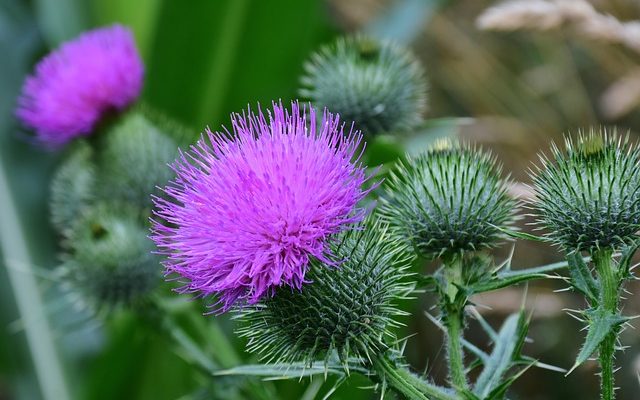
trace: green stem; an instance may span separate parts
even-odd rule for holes
[[[443,389],[436,386],[428,382],[412,372],[408,368],[399,365],[387,356],[381,356],[373,360],[373,368],[385,382],[389,384],[395,391],[401,394],[410,400],[426,400],[430,399],[437,400],[456,400],[457,397],[448,393]]]
[[[458,286],[463,283],[462,272],[462,260],[458,257],[445,261],[444,270],[447,288],[445,297],[442,304],[445,325],[447,329],[447,349],[449,368],[449,377],[452,384],[458,390],[466,389],[468,385],[465,372],[464,361],[464,354],[462,344],[464,325],[464,307],[466,302],[466,298],[458,298],[459,291]]]
[[[449,365],[449,370],[451,382],[457,389],[462,389],[467,387],[467,383],[464,365],[464,356],[462,344],[462,328],[463,322],[460,313],[455,314],[448,314],[446,323],[447,331],[447,346]]]
[[[600,291],[599,306],[616,315],[618,311],[619,295],[619,280],[615,264],[612,258],[613,255],[611,251],[601,250],[593,253],[593,261],[599,277],[600,285]],[[599,346],[599,362],[601,370],[601,400],[615,400],[614,369],[615,342],[617,341],[618,330],[616,330],[606,336]]]

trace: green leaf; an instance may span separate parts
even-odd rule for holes
[[[255,376],[264,377],[271,380],[282,379],[299,379],[305,377],[316,375],[326,375],[330,374],[344,376],[345,374],[345,369],[343,365],[338,363],[326,363],[322,361],[318,361],[311,364],[301,362],[297,363],[253,364],[240,366],[216,372],[214,375],[219,376],[232,375]],[[359,367],[350,365],[349,370],[363,370]]]
[[[628,279],[632,277],[630,269],[631,267],[631,262],[634,255],[640,246],[640,240],[637,240],[636,242],[623,248],[620,259],[618,265],[620,279]]]
[[[508,236],[518,239],[529,240],[539,242],[550,242],[550,240],[544,237],[522,232],[507,228],[495,225],[492,226]]]
[[[502,326],[494,343],[494,348],[488,359],[485,361],[483,370],[478,379],[474,387],[474,393],[479,397],[484,399],[497,388],[502,388],[504,381],[503,376],[512,365],[514,360],[518,358],[519,352],[526,335],[528,325],[523,311],[509,316]]]
[[[590,269],[581,255],[577,250],[568,254],[567,257],[571,279],[571,284],[573,288],[584,294],[592,305],[597,302],[599,291],[598,283],[594,278]]]
[[[568,375],[591,356],[608,334],[615,332],[615,329],[629,319],[610,311],[600,308],[586,311],[589,328],[585,341],[578,356],[573,366],[567,373]]]
[[[523,282],[536,279],[541,279],[549,277],[549,273],[557,271],[567,267],[568,263],[564,261],[542,266],[519,270],[507,270],[492,274],[490,279],[481,280],[466,288],[469,294],[481,293],[495,290],[514,285]]]

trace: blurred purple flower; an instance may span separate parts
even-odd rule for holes
[[[41,60],[35,68],[35,73],[27,78],[23,86],[16,113],[26,126],[34,129],[40,142],[51,147],[59,146],[80,135],[88,135],[104,113],[110,110],[122,110],[139,96],[142,86],[144,67],[136,48],[132,32],[119,24],[82,33],[78,38],[65,43]]]
[[[218,295],[218,302],[212,306],[217,311],[225,311],[238,302],[254,303],[264,296],[272,295],[276,287],[286,285],[301,290],[311,256],[332,265],[327,243],[331,235],[349,228],[364,217],[365,210],[356,205],[367,193],[363,186],[368,177],[360,163],[358,150],[362,137],[357,131],[344,132],[338,116],[325,111],[320,123],[313,108],[301,107],[294,101],[290,113],[280,104],[273,104],[273,113],[267,111],[268,123],[262,111],[232,115],[233,138],[230,133],[213,133],[209,130],[188,153],[182,153],[173,166],[177,176],[165,189],[168,199],[155,198],[156,211],[152,238],[167,257],[165,264],[167,275],[177,275],[187,281],[179,291],[183,293],[195,293],[199,296]]]

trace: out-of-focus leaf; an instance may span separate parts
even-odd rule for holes
[[[159,7],[155,40],[151,48],[144,98],[156,108],[163,110],[200,131],[208,124],[215,130],[222,123],[228,126],[230,111],[238,112],[250,104],[255,108],[257,101],[268,107],[271,101],[281,98],[285,101],[295,96],[303,61],[316,46],[328,37],[329,32],[322,18],[323,14],[320,1],[291,2],[283,0],[250,3],[246,0],[196,0],[187,2],[166,1]],[[295,39],[291,38],[291,32],[296,32]],[[181,29],[170,29],[176,25]]]
[[[50,47],[55,47],[62,42],[72,38],[90,27],[91,20],[89,6],[88,2],[81,0],[35,0],[35,7],[38,23],[44,34],[44,38]]]
[[[13,300],[5,300],[5,296],[14,296],[18,312],[14,317],[21,320],[25,332],[5,338],[6,330],[1,332],[2,341],[16,347],[14,354],[20,357],[24,336],[29,347],[35,372],[20,371],[28,376],[21,377],[35,386],[23,394],[37,398],[41,396],[46,399],[69,399],[71,394],[66,384],[63,364],[59,358],[46,307],[37,284],[34,266],[45,262],[50,263],[54,256],[47,239],[49,232],[43,199],[48,188],[47,177],[53,158],[33,150],[23,141],[17,140],[17,125],[13,112],[17,95],[34,53],[39,49],[40,45],[35,24],[22,3],[17,1],[0,2],[0,50],[3,60],[0,64],[0,175],[0,249],[2,256],[1,264],[10,286],[1,291],[2,304],[13,304]],[[32,380],[35,375],[39,384],[40,394],[36,385]],[[1,312],[12,312],[3,306]]]
[[[389,39],[404,44],[410,44],[421,32],[431,15],[435,12],[442,2],[441,0],[397,0],[386,10],[382,12],[380,16],[365,27],[364,32],[374,37],[381,39]]]
[[[92,6],[95,25],[105,25],[115,23],[121,23],[131,28],[134,33],[137,46],[144,60],[147,61],[151,58],[150,51],[156,33],[158,17],[162,0],[138,0],[134,1],[126,0],[90,0]]]
[[[423,152],[433,145],[436,140],[446,138],[454,137],[459,134],[461,127],[470,123],[473,120],[469,118],[440,118],[436,119],[428,119],[425,123],[410,134],[403,135],[399,135],[398,139],[405,151],[410,155],[417,155]]]

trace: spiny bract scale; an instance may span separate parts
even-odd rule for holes
[[[342,120],[348,123],[355,122],[355,127],[367,135],[408,130],[420,123],[426,108],[426,83],[422,66],[409,51],[397,45],[362,36],[339,38],[335,43],[321,48],[319,52],[315,53],[305,65],[305,74],[301,81],[303,86],[300,93],[320,109],[325,107],[334,112],[339,114]]]
[[[442,141],[425,153],[401,163],[391,173],[381,200],[380,214],[382,219],[390,224],[397,239],[413,246],[422,256],[431,259],[495,246],[504,236],[500,228],[510,225],[513,221],[517,202],[507,194],[507,181],[500,178],[501,169],[493,156],[470,146]]]
[[[410,274],[407,270],[410,259],[406,251],[388,237],[386,228],[379,224],[372,224],[365,228],[345,233],[331,244],[336,266],[328,266],[315,259],[310,267],[307,284],[299,291],[286,287],[279,288],[274,296],[255,306],[240,309],[239,318],[245,322],[239,333],[249,339],[247,347],[249,351],[259,353],[270,362],[315,361],[336,354],[344,361],[349,357],[368,357],[387,348],[386,339],[393,338],[390,328],[398,325],[396,317],[404,314],[394,303],[410,295],[415,285],[406,279]]]
[[[576,140],[566,137],[564,151],[553,144],[551,157],[540,156],[542,164],[533,175],[535,199],[530,205],[539,225],[547,231],[547,236],[557,244],[568,250],[590,250],[600,248],[617,248],[635,239],[640,228],[640,153],[637,146],[629,144],[628,136],[622,137],[614,131],[603,129],[598,131],[592,130],[588,133],[580,132]]]

